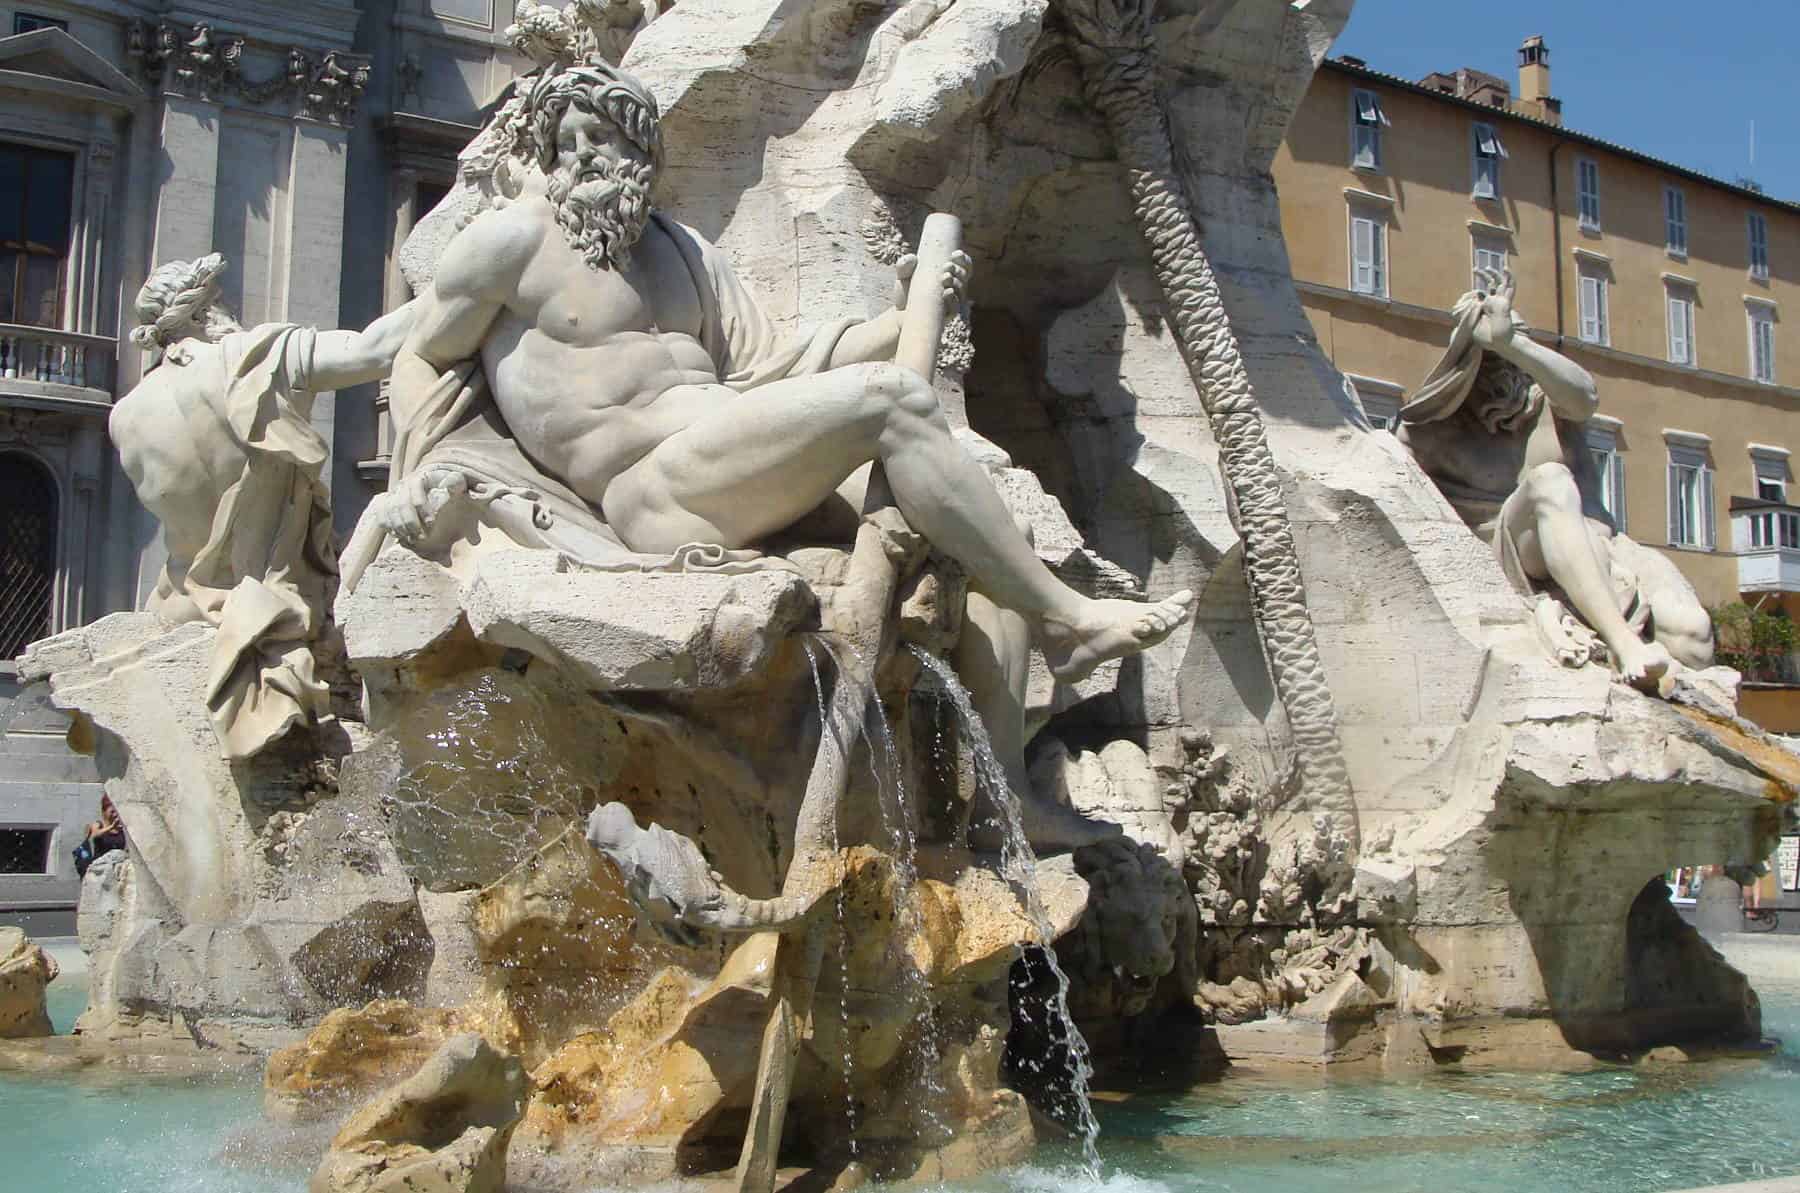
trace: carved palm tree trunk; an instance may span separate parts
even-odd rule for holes
[[[1201,239],[1192,204],[1175,166],[1169,121],[1157,95],[1152,27],[1155,0],[1059,0],[1088,100],[1106,119],[1121,164],[1125,167],[1136,215],[1181,351],[1219,445],[1221,470],[1232,492],[1253,608],[1275,686],[1287,713],[1310,803],[1330,815],[1334,832],[1353,854],[1359,843],[1356,809],[1337,727],[1333,698],[1322,667],[1280,482],[1255,396]]]

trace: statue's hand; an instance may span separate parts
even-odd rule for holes
[[[1481,312],[1472,330],[1472,337],[1477,344],[1487,350],[1502,350],[1511,343],[1516,333],[1524,329],[1525,323],[1512,306],[1516,288],[1511,272],[1483,271],[1479,279],[1482,284],[1478,292]]]
[[[417,551],[427,551],[436,547],[434,532],[445,509],[467,497],[469,489],[467,476],[458,470],[427,468],[414,473],[403,480],[397,490],[382,495],[379,515],[383,526],[403,545]]]
[[[945,311],[948,315],[956,313],[965,300],[968,282],[972,269],[972,260],[966,253],[959,250],[952,254],[942,270],[940,281],[940,289]],[[905,310],[910,282],[916,271],[919,259],[913,254],[909,254],[896,262],[895,269],[897,278],[894,290],[894,307]]]

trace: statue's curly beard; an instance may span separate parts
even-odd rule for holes
[[[593,269],[623,268],[651,215],[650,193],[654,177],[654,166],[647,162],[613,162],[598,158],[573,171],[558,170],[550,177],[546,193],[567,241]]]

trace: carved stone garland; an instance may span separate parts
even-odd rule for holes
[[[351,124],[371,75],[370,61],[365,56],[329,51],[321,55],[300,47],[288,47],[285,69],[259,80],[244,73],[243,58],[247,40],[243,35],[218,31],[205,22],[189,26],[168,22],[135,21],[127,29],[127,51],[146,79],[155,82],[167,77],[169,86],[183,94],[212,101],[232,92],[257,105],[284,96],[297,97],[302,117],[340,125]]]

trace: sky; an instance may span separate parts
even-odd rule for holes
[[[1517,47],[1528,35],[1542,34],[1551,51],[1552,93],[1562,100],[1565,126],[1731,182],[1748,175],[1774,197],[1800,202],[1800,0],[1381,0],[1356,0],[1351,19],[1330,53],[1360,56],[1374,69],[1414,81],[1432,71],[1474,67],[1517,84]],[[1750,121],[1755,120],[1755,163],[1750,160]]]

